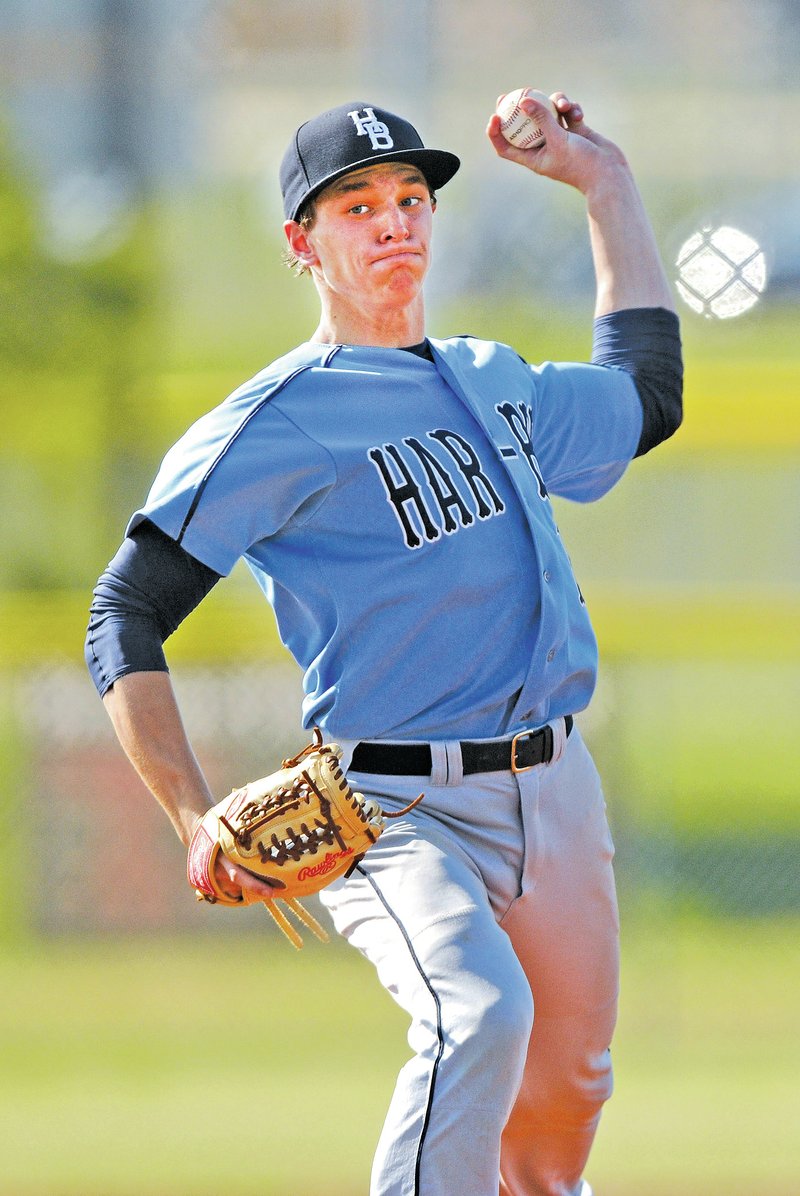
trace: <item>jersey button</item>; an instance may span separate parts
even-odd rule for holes
[[[551,648],[548,652],[546,658],[548,662],[552,662],[554,658],[556,653],[554,648]]]
[[[545,569],[543,573],[543,578],[545,582],[549,583],[551,579],[551,574],[549,570]]]

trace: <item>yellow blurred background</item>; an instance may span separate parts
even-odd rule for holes
[[[687,372],[685,427],[596,506],[559,505],[558,518],[601,642],[602,676],[594,705],[580,720],[604,778],[615,837],[624,941],[622,1016],[615,1049],[618,1090],[605,1115],[589,1174],[598,1196],[800,1194],[797,1007],[800,916],[799,381],[800,191],[796,145],[800,19],[792,0],[573,3],[457,0],[308,0],[300,8],[267,0],[7,0],[0,11],[0,457],[0,780],[7,863],[0,927],[0,1195],[20,1196],[211,1196],[226,1185],[217,1127],[247,1143],[237,1196],[356,1196],[367,1191],[370,1156],[404,1045],[405,1020],[349,950],[336,944],[295,956],[256,913],[218,917],[187,899],[181,846],[117,749],[81,658],[91,587],[115,550],[165,451],[190,422],[314,328],[313,288],[282,267],[277,163],[293,127],[320,109],[353,98],[406,112],[427,141],[459,153],[464,167],[440,197],[429,308],[432,335],[468,332],[511,342],[528,360],[586,359],[591,350],[591,264],[581,199],[497,160],[482,133],[497,94],[526,84],[579,97],[590,123],[626,148],[673,279],[681,246],[698,230],[732,225],[759,242],[768,274],[763,296],[736,319],[703,318],[680,300]],[[298,678],[248,573],[238,568],[176,634],[167,651],[190,733],[219,792],[301,744]]]

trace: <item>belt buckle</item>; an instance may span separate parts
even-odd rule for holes
[[[517,745],[519,740],[534,736],[539,731],[528,729],[516,734],[513,738],[511,744],[511,771],[515,774],[523,773],[531,769],[536,766],[532,764],[525,766],[518,766],[517,761]]]

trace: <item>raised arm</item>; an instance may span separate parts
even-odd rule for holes
[[[651,226],[627,160],[618,146],[586,126],[581,106],[559,91],[551,96],[561,119],[557,121],[549,107],[530,97],[523,100],[521,105],[543,125],[547,141],[541,148],[521,150],[507,142],[500,131],[500,119],[495,112],[490,120],[486,132],[498,155],[540,174],[575,187],[586,199],[597,290],[595,316],[627,309],[660,307],[674,312],[674,303]]]

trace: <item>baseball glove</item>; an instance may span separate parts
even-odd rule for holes
[[[229,905],[249,904],[260,899],[254,896],[233,898],[219,888],[214,875],[214,865],[219,852],[261,879],[278,879],[283,886],[264,904],[286,936],[299,949],[303,939],[277,904],[279,900],[322,941],[328,941],[327,933],[296,899],[316,892],[352,870],[383,832],[386,818],[400,817],[418,804],[423,795],[395,814],[382,811],[378,803],[352,791],[339,766],[342,750],[336,743],[323,744],[321,732],[315,727],[313,741],[296,756],[282,762],[281,770],[236,790],[206,812],[196,830],[189,847],[187,870],[189,883],[195,888],[198,900]]]

